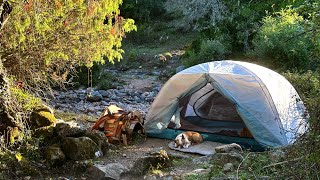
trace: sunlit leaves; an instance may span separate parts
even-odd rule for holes
[[[38,75],[43,76],[43,71],[46,77],[56,72],[55,74],[62,74],[68,69],[81,65],[92,66],[93,62],[97,62],[104,63],[105,59],[111,62],[122,59],[121,42],[126,33],[136,29],[133,19],[125,19],[120,16],[119,6],[123,0],[58,0],[48,1],[44,0],[32,1],[34,0],[24,1],[20,0],[12,3],[13,9],[9,21],[1,31],[2,38],[0,40],[1,47],[0,51],[2,58],[6,60],[5,66],[11,74],[20,76],[23,73],[24,79],[33,80],[32,75]]]

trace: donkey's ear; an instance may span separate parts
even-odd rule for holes
[[[182,133],[182,139],[185,139],[184,135]]]

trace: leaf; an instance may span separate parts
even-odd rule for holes
[[[16,153],[18,154],[15,154],[15,156],[19,163],[21,161],[23,157],[22,156],[20,153]]]

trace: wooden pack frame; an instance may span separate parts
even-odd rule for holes
[[[104,110],[99,118],[92,128],[92,130],[102,130],[110,143],[124,142],[122,143],[125,145],[129,144],[128,143],[132,138],[132,132],[137,131],[143,134],[144,134],[143,123],[143,119],[141,115],[138,111],[133,111],[127,112],[116,106],[112,105],[105,108],[107,109]]]

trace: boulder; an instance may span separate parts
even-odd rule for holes
[[[86,98],[88,101],[93,102],[98,102],[102,100],[103,98],[103,96],[97,91],[92,91],[94,92],[89,93]]]
[[[164,168],[171,167],[172,165],[172,159],[171,157],[170,159],[165,150],[159,150],[161,151],[156,154],[152,155],[144,156],[140,158],[135,162],[130,171],[131,174],[138,175],[142,175],[146,173],[152,167],[156,167],[158,166]]]
[[[224,173],[229,172],[235,171],[234,170],[234,165],[231,163],[226,163],[223,167],[223,171]]]
[[[48,126],[44,127],[41,127],[34,130],[32,136],[35,137],[40,138],[38,137],[48,138],[52,137],[54,134],[54,127],[52,126]]]
[[[59,122],[61,123],[57,123],[55,127],[55,132],[58,136],[62,138],[67,137],[79,137],[84,135],[86,131],[86,130],[81,128],[80,126],[75,123],[69,122]]]
[[[62,144],[62,149],[67,158],[74,160],[82,160],[94,158],[97,151],[100,151],[99,147],[93,140],[88,137],[78,137],[80,138],[66,137],[68,138],[64,138]]]
[[[129,171],[129,168],[119,163],[112,163],[104,165],[96,164],[87,169],[87,174],[94,179],[100,180],[104,179],[119,180],[121,175],[121,174],[125,173]]]
[[[59,145],[55,144],[55,145],[50,146],[46,149],[45,154],[45,158],[47,162],[50,166],[54,166],[63,164],[63,163],[65,160],[65,155],[61,149]]]
[[[212,156],[202,156],[200,157],[196,157],[192,159],[193,163],[198,164],[209,164],[212,158]]]
[[[231,143],[233,144],[228,144],[216,147],[215,150],[216,153],[227,153],[234,152],[238,153],[243,152],[243,151],[240,145],[239,145],[235,143]]]
[[[47,105],[43,103],[41,105],[35,108],[35,111],[46,111],[52,113],[50,114],[54,114],[54,110],[50,107]]]
[[[106,154],[110,148],[113,148],[111,144],[108,141],[108,140],[103,132],[96,130],[92,130],[94,131],[87,131],[85,134],[85,136],[90,138],[91,139],[98,145],[101,150],[103,154]]]
[[[29,123],[31,127],[31,129],[36,129],[42,127],[53,125],[56,121],[56,119],[52,113],[46,110],[36,110],[31,113],[30,121]]]
[[[217,165],[218,164],[222,166],[223,165],[227,163],[239,164],[243,159],[243,156],[241,154],[237,153],[217,153],[212,157],[212,161],[213,159]]]

